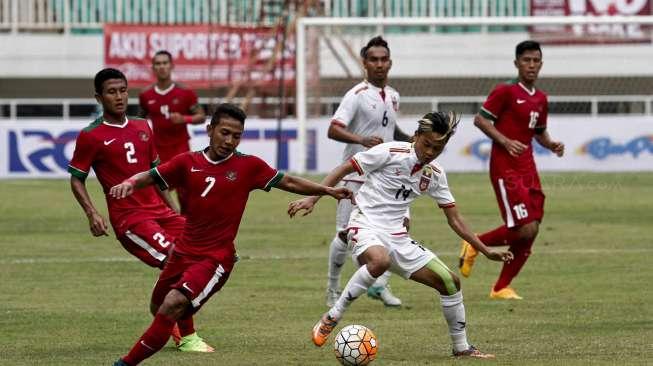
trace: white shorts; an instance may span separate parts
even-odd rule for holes
[[[347,229],[349,220],[354,206],[349,199],[342,199],[338,201],[336,215],[336,233]],[[354,195],[358,192],[363,184],[362,182],[350,181],[341,181],[337,186],[346,187],[351,190]]]
[[[394,234],[377,230],[362,228],[350,228],[348,234],[348,239],[349,245],[352,249],[352,259],[358,264],[357,258],[370,247],[377,245],[383,246],[388,250],[391,261],[390,271],[391,271],[407,279],[415,272],[423,267],[434,258],[437,258],[435,254],[414,240],[406,233],[400,233]]]

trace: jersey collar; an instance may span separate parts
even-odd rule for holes
[[[372,84],[367,80],[364,80],[364,81],[370,90],[377,92],[377,93],[385,89],[385,86],[384,88],[380,88]]]
[[[531,96],[533,96],[534,95],[536,91],[535,87],[532,88],[532,90],[528,89],[523,83],[519,82],[518,81],[518,85],[524,90]]]
[[[214,165],[220,164],[220,163],[224,162],[230,158],[235,154],[233,153],[232,153],[223,159],[216,161],[212,160],[206,153],[206,151],[202,151],[202,154],[207,161],[208,162]]]
[[[109,123],[105,120],[103,119],[102,123],[105,125],[112,127],[121,128],[123,128],[127,126],[128,122],[128,118],[125,116],[123,124],[119,125]]]
[[[169,87],[163,90],[159,89],[157,85],[154,85],[154,89],[157,94],[161,95],[165,95],[169,92],[175,87],[175,83],[172,83]]]

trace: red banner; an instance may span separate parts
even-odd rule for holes
[[[559,25],[531,26],[530,30],[532,38],[544,43],[555,44],[594,44],[651,42],[651,36],[649,27],[636,24],[585,24],[572,26]],[[531,16],[580,16],[651,15],[651,0],[531,0]]]
[[[205,25],[191,26],[160,26],[138,25],[106,24],[104,28],[104,40],[105,66],[119,69],[125,73],[131,86],[142,87],[155,82],[151,67],[152,58],[157,51],[166,50],[172,54],[174,64],[173,79],[183,83],[192,88],[208,88],[220,86],[228,86],[238,82],[267,86],[277,85],[283,71],[283,79],[288,83],[294,83],[295,73],[294,38],[286,39],[284,53],[274,52],[277,42],[281,42],[282,34],[272,27],[244,27]]]

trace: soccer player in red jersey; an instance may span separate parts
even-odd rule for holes
[[[126,113],[128,97],[126,76],[118,70],[109,68],[96,73],[94,82],[97,101],[103,106],[103,115],[80,132],[76,142],[75,150],[68,169],[71,174],[71,188],[75,197],[86,214],[92,234],[96,236],[108,235],[108,226],[106,221],[93,204],[86,188],[86,179],[92,166],[105,193],[110,221],[117,238],[125,249],[151,267],[163,268],[166,259],[171,246],[183,230],[185,219],[170,208],[162,198],[170,201],[169,195],[152,187],[140,191],[124,200],[113,199],[108,193],[111,187],[136,173],[158,164],[158,157],[152,141],[152,132],[145,120],[127,118]],[[191,318],[179,323],[182,339],[176,339],[179,349],[183,351],[207,351],[211,348],[196,335]]]
[[[534,87],[542,64],[542,53],[539,43],[532,41],[523,41],[516,46],[515,66],[518,70],[518,76],[516,80],[498,85],[492,90],[475,119],[474,124],[493,140],[490,161],[490,177],[502,216],[505,224],[498,227],[479,236],[480,240],[488,246],[509,246],[509,250],[514,254],[514,259],[504,264],[499,277],[490,293],[492,299],[522,299],[510,285],[529,257],[543,214],[545,196],[542,191],[539,177],[534,160],[531,141],[534,137],[539,144],[561,157],[564,153],[564,143],[552,140],[546,129],[547,125],[548,103],[546,94]],[[459,266],[462,275],[466,277],[470,275],[477,252],[469,243],[463,241]]]
[[[138,174],[111,188],[110,193],[114,199],[128,198],[137,192],[136,188],[147,188],[157,183],[161,188],[184,187],[188,193],[187,221],[183,233],[175,245],[153,291],[151,303],[160,305],[154,320],[127,355],[115,362],[115,366],[136,365],[162,348],[168,338],[175,322],[190,316],[199,310],[204,303],[227,282],[235,261],[235,251],[234,242],[250,192],[255,189],[269,190],[274,187],[290,192],[306,195],[330,195],[338,199],[351,198],[351,191],[343,187],[331,188],[300,178],[284,174],[272,168],[258,157],[242,154],[235,150],[239,143],[244,129],[245,113],[234,104],[221,104],[216,109],[207,130],[210,141],[209,146],[202,151],[190,152],[176,156],[170,161],[152,169]]]
[[[142,92],[139,96],[140,116],[151,121],[154,134],[154,144],[162,162],[166,162],[178,154],[190,151],[189,142],[190,137],[187,128],[187,124],[200,124],[205,122],[206,116],[204,110],[198,103],[198,98],[195,92],[172,81],[173,62],[171,54],[167,51],[157,51],[152,60],[152,69],[157,79],[156,83]],[[185,213],[186,205],[183,190],[177,190],[182,213]]]

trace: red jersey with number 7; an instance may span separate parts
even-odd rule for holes
[[[110,221],[118,237],[134,224],[146,220],[158,218],[176,214],[165,203],[156,191],[156,187],[150,187],[137,191],[133,194],[123,199],[115,199],[108,194],[110,188],[140,172],[145,171],[158,164],[158,156],[152,142],[152,132],[146,120],[140,119],[126,119],[122,125],[108,124],[100,117],[80,132],[77,138],[75,148],[72,159],[69,164],[68,171],[74,176],[85,181],[92,167],[103,189],[106,197]]]
[[[527,150],[517,157],[511,156],[505,148],[497,143],[493,143],[491,152],[490,169],[497,171],[511,169],[521,171],[535,169],[532,146],[531,142],[536,131],[545,129],[547,124],[548,110],[547,94],[534,88],[530,90],[520,82],[513,80],[513,81],[497,85],[491,92],[481,109],[480,114],[484,117],[494,122],[495,128],[509,139],[517,140],[528,146]]]
[[[250,192],[255,189],[262,189],[268,191],[282,179],[283,173],[279,172],[257,157],[236,152],[221,161],[212,161],[204,151],[197,151],[177,155],[167,162],[149,171],[152,176],[162,189],[171,188],[184,188],[187,193],[186,225],[183,233],[175,245],[175,251],[184,254],[196,256],[208,256],[221,260],[232,261],[235,253],[234,242]]]
[[[174,146],[187,144],[190,137],[185,123],[179,124],[173,123],[170,118],[171,114],[176,112],[185,115],[193,114],[193,110],[198,106],[198,97],[194,91],[173,83],[169,88],[162,90],[155,85],[144,90],[139,96],[139,102],[141,109],[145,112],[152,123],[152,128],[154,132],[154,140],[157,151],[167,150]],[[188,151],[187,147],[184,151]]]

